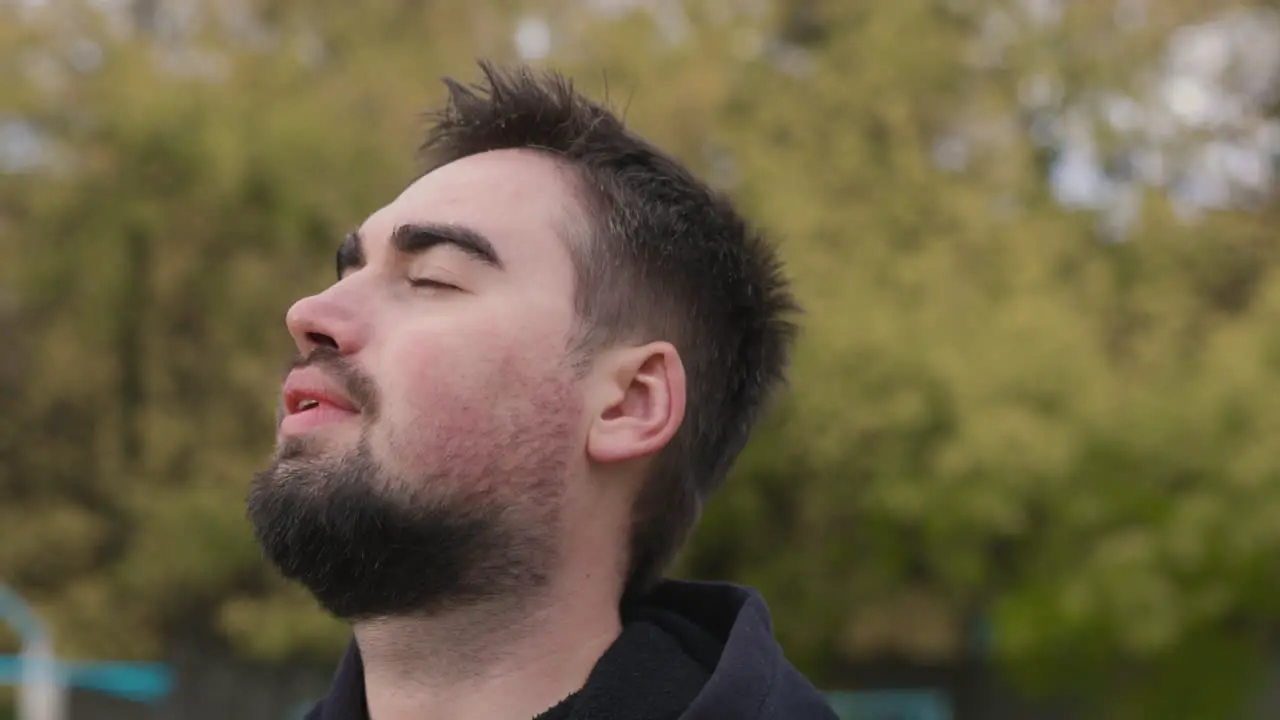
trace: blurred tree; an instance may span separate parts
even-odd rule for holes
[[[774,51],[746,64],[722,114],[746,207],[784,237],[809,310],[793,391],[775,427],[753,447],[686,558],[693,571],[728,571],[767,590],[787,646],[818,668],[836,657],[896,650],[929,661],[965,653],[975,619],[992,616],[997,654],[1026,678],[1057,689],[1078,685],[1123,717],[1160,716],[1159,707],[1187,717],[1223,717],[1274,640],[1279,463],[1268,442],[1280,419],[1273,398],[1280,385],[1276,362],[1277,205],[1250,213],[1222,212],[1186,224],[1160,193],[1143,195],[1141,218],[1122,245],[1095,242],[1092,219],[1055,203],[1035,134],[1024,124],[1027,83],[1046,73],[1063,87],[1062,113],[1078,98],[1136,85],[1173,28],[1224,10],[1214,3],[1162,4],[1142,27],[1117,28],[1109,4],[1068,4],[1060,18],[1035,16],[1035,6],[917,1],[874,7],[835,2],[781,4]],[[1117,674],[1132,662],[1139,674]]]
[[[476,7],[443,3],[136,3],[118,17],[69,0],[0,10],[0,41],[22,72],[0,74],[0,128],[20,128],[41,162],[0,174],[0,250],[14,260],[0,269],[0,330],[13,340],[1,360],[0,571],[56,617],[60,650],[73,654],[156,655],[175,628],[212,628],[253,658],[330,658],[346,634],[261,564],[240,509],[246,482],[268,453],[274,392],[290,346],[280,322],[288,302],[327,283],[335,240],[410,179],[419,112],[440,98],[439,75],[473,73],[473,56],[546,58],[625,111],[635,127],[734,193],[757,221],[778,235],[808,311],[792,387],[758,434],[682,560],[680,571],[758,584],[772,603],[783,642],[805,670],[829,682],[842,660],[892,653],[945,662],[971,650],[974,623],[991,621],[994,653],[1026,680],[1045,689],[1080,691],[1120,716],[1222,717],[1273,644],[1279,615],[1274,562],[1280,543],[1280,456],[1268,448],[1280,428],[1280,253],[1275,196],[1186,222],[1166,193],[1139,188],[1122,242],[1100,242],[1097,215],[1064,208],[1050,178],[1066,148],[1059,126],[1103,93],[1139,93],[1174,29],[1224,10],[1206,0],[1147,4],[1143,22],[1117,22],[1117,4],[959,0],[714,2],[505,2]],[[1105,152],[1124,150],[1126,140],[1086,117]]]
[[[409,51],[401,41],[402,56],[361,50],[350,38],[390,33],[406,19],[395,7],[355,17],[339,8],[310,22],[283,16],[275,24],[217,30],[216,23],[166,17],[159,6],[136,5],[116,34],[89,26],[104,19],[94,11],[65,4],[27,22],[46,33],[24,51],[59,82],[27,96],[16,114],[34,127],[48,149],[42,170],[3,177],[4,247],[16,258],[4,287],[17,294],[17,317],[33,339],[25,354],[32,370],[13,383],[16,398],[5,473],[0,572],[48,606],[58,619],[60,646],[69,653],[155,654],[167,628],[190,622],[218,627],[252,652],[272,657],[315,646],[330,654],[344,640],[341,629],[312,612],[272,619],[271,633],[245,624],[242,613],[278,585],[261,564],[241,512],[245,482],[269,452],[272,394],[290,347],[280,322],[289,301],[326,283],[334,242],[410,176],[413,136],[427,81],[416,74],[389,72]],[[72,68],[65,52],[76,43],[92,43],[98,59],[92,68]],[[448,66],[448,41],[415,53],[427,67]],[[424,14],[409,24],[457,23],[461,18]],[[342,127],[361,127],[358,140],[332,142]],[[257,40],[257,52],[236,48]],[[289,52],[305,40],[308,53]]]

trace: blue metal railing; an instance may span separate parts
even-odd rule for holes
[[[114,695],[125,699],[146,703],[157,702],[169,693],[174,681],[173,673],[166,665],[158,663],[91,662],[62,662],[53,660],[48,635],[39,619],[23,599],[12,589],[0,582],[0,621],[14,628],[21,637],[26,655],[0,655],[0,685],[20,686],[31,678],[24,676],[24,664],[31,659],[30,648],[41,643],[49,652],[45,662],[52,664],[51,671],[52,679],[61,687],[76,687]]]
[[[29,643],[44,635],[44,629],[42,624],[18,594],[0,582],[0,622],[4,622],[15,630],[24,644]]]
[[[916,689],[851,692],[827,692],[827,698],[841,720],[952,720],[953,714],[950,700],[946,693],[935,689]]]
[[[159,702],[170,692],[174,681],[172,669],[160,663],[91,662],[57,662],[56,671],[62,685],[105,693],[136,702],[147,703]],[[21,656],[0,656],[0,685],[15,685],[21,682],[22,660]]]

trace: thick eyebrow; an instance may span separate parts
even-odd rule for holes
[[[496,269],[503,269],[503,264],[491,242],[480,233],[467,227],[454,224],[428,223],[399,225],[392,233],[392,245],[399,253],[411,255],[421,254],[439,245],[451,245],[477,260]],[[348,233],[336,252],[335,263],[337,277],[340,281],[347,271],[363,267],[366,263],[362,235],[357,230]]]
[[[479,232],[464,226],[453,224],[419,223],[398,226],[392,233],[391,240],[393,247],[401,253],[411,255],[420,254],[440,245],[453,246],[472,258],[495,269],[503,269],[503,264],[491,242]]]

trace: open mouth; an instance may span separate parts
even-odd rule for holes
[[[283,387],[283,414],[279,429],[281,434],[288,435],[309,432],[319,427],[348,420],[359,415],[359,410],[330,377],[312,368],[305,368],[290,374]]]
[[[349,412],[354,412],[354,410],[348,407],[343,403],[316,397],[303,396],[301,397],[291,398],[286,402],[288,414],[297,414],[317,409],[327,405]]]

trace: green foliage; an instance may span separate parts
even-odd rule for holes
[[[1052,28],[1019,24],[994,63],[974,45],[995,2],[778,2],[757,14],[726,3],[688,2],[679,35],[644,11],[594,19],[567,4],[541,3],[559,34],[554,62],[621,107],[639,130],[731,189],[753,218],[779,237],[807,311],[792,384],[711,506],[680,571],[753,583],[767,594],[787,651],[819,680],[831,680],[839,661],[888,650],[941,660],[960,653],[970,622],[988,616],[996,627],[992,651],[1033,688],[1079,691],[1120,716],[1215,716],[1251,682],[1280,616],[1274,557],[1280,556],[1280,368],[1280,207],[1210,215],[1187,225],[1155,193],[1145,198],[1138,231],[1120,245],[1097,242],[1092,218],[1056,206],[1046,188],[1043,154],[1023,127],[1017,92],[1032,72],[1059,78],[1068,98],[1131,85],[1171,29],[1214,8],[1193,2],[1163,4],[1146,28],[1122,37],[1092,2],[1077,4]],[[0,93],[50,138],[52,167],[0,179],[0,328],[12,342],[0,365],[6,412],[0,416],[0,573],[54,617],[60,650],[69,654],[154,656],[173,626],[193,622],[218,631],[249,655],[278,661],[329,658],[346,633],[263,567],[241,514],[242,493],[269,450],[273,395],[289,346],[280,321],[290,301],[327,283],[335,241],[412,177],[418,113],[439,98],[439,75],[472,72],[472,55],[506,58],[520,2],[478,12],[444,3],[258,4],[261,34],[208,23],[181,41],[111,32],[68,8],[65,23],[1,23],[0,41],[48,71],[22,81],[3,75]],[[940,170],[931,153],[940,134],[959,132],[972,140],[963,169]],[[102,64],[90,73],[69,68],[66,47],[84,35],[100,43]]]

